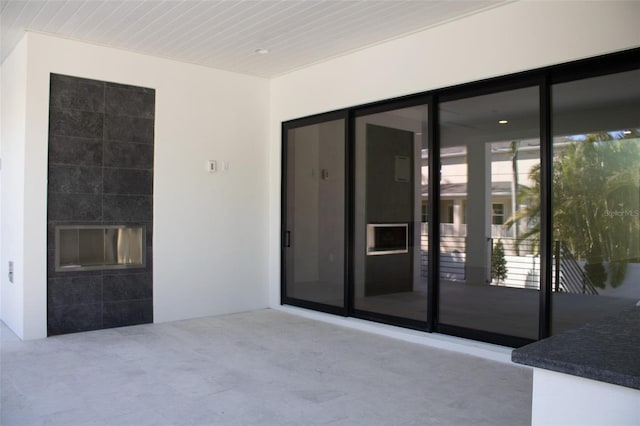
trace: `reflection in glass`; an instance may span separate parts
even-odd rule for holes
[[[640,70],[554,85],[552,94],[553,106],[553,196],[554,268],[552,308],[552,332],[557,333],[616,313],[624,308],[634,306],[640,299],[640,87]]]
[[[440,259],[439,322],[443,324],[524,338],[536,339],[538,335],[538,311],[540,272],[539,240],[535,231],[538,221],[540,159],[538,86],[441,103],[440,108],[441,160],[440,204]]]
[[[344,252],[345,230],[344,226],[345,206],[345,122],[341,119],[287,130],[286,146],[286,222],[285,237],[286,297],[341,307],[344,305]]]
[[[356,119],[355,176],[354,307],[358,310],[422,322],[427,322],[428,192],[427,105],[421,105],[362,116]]]

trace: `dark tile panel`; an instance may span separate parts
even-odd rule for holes
[[[75,220],[82,221],[98,221],[102,219],[102,198],[100,195],[88,194],[71,194],[49,193],[48,198],[48,221],[71,221]]]
[[[72,76],[60,74],[55,74],[53,73],[50,75],[52,84],[57,83],[77,84],[90,85],[98,86],[103,87],[107,84],[111,84],[103,81]]]
[[[55,252],[53,248],[47,250],[47,275],[48,279],[55,278],[57,275],[55,271]]]
[[[50,108],[47,256],[48,278],[48,326],[50,335],[153,322],[153,255],[152,251],[153,203],[153,149],[155,102],[155,90],[52,74]],[[55,225],[142,224],[146,225],[147,260],[144,268],[65,272],[55,272]]]
[[[140,300],[117,302],[103,302],[103,327],[108,328],[149,323],[153,323],[153,303],[151,298],[147,300]]]
[[[146,265],[145,269],[148,273],[153,271],[153,246],[150,245],[146,247]]]
[[[102,155],[103,147],[101,139],[96,139],[82,138],[63,136],[50,136],[49,141],[49,164],[68,164],[92,166],[102,166]]]
[[[71,77],[63,76],[56,77],[52,75],[50,90],[50,108],[59,110],[62,109],[70,109],[83,111],[104,113],[105,109],[105,84],[92,80],[79,79]]]
[[[104,291],[103,296],[105,302],[145,299],[152,299],[152,287],[153,281],[151,273],[135,273],[115,275],[109,275],[107,270],[103,278],[104,286]]]
[[[104,194],[125,194],[152,195],[153,191],[153,172],[150,170],[139,170],[112,168],[104,168],[103,181]]]
[[[63,305],[88,304],[96,304],[102,302],[103,277],[99,275],[85,275],[81,276],[70,276],[48,279],[48,305],[49,309]]]
[[[153,222],[146,222],[145,224],[144,222],[146,234],[146,243],[147,247],[151,247],[153,244]]]
[[[109,114],[105,114],[104,118],[105,124],[105,139],[114,141],[144,143],[144,144],[154,144],[154,120],[151,118],[143,118],[123,116],[118,116]]]
[[[103,200],[104,219],[108,221],[139,221],[147,221],[152,219],[153,213],[153,200],[152,196],[142,195],[104,195]]]
[[[50,110],[49,136],[72,136],[88,138],[101,138],[103,135],[103,114],[98,113],[69,110]]]
[[[49,192],[53,192],[70,194],[74,193],[91,194],[98,194],[102,193],[102,167],[88,166],[50,165],[49,168]]]
[[[155,90],[156,89],[139,86],[130,85],[118,83],[110,82],[105,82],[106,87],[118,88],[123,89],[135,91],[140,93],[144,93],[155,94]]]
[[[107,85],[105,99],[105,112],[112,115],[144,118],[153,119],[155,112],[155,91],[148,89],[143,89],[130,86],[116,85]]]
[[[48,312],[48,336],[100,329],[103,327],[103,313],[102,304],[84,304],[59,306],[55,309]]]
[[[55,224],[51,222],[47,222],[47,249],[48,251],[56,249],[55,248]]]
[[[105,142],[104,149],[104,167],[129,168],[151,170],[153,167],[153,145],[132,143]]]

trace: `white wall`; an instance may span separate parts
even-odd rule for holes
[[[24,301],[24,251],[23,236],[24,228],[25,142],[26,120],[27,54],[27,40],[23,39],[17,46],[10,57],[2,64],[1,89],[0,149],[2,161],[0,173],[1,177],[0,196],[0,237],[2,241],[0,249],[0,297],[2,320],[19,335],[23,335],[24,329],[23,305]],[[8,276],[8,261],[14,262],[14,281],[10,284]]]
[[[573,426],[599,426],[603,425],[636,426],[640,423],[640,391],[635,389],[538,368],[534,368],[532,399],[532,426],[548,426],[552,425]]]
[[[294,72],[271,80],[270,216],[269,220],[270,242],[270,306],[279,306],[280,258],[279,246],[280,202],[280,158],[281,148],[280,123],[286,120],[360,104],[482,79],[598,55],[640,46],[640,28],[636,23],[640,15],[640,2],[577,1],[573,2],[516,2],[418,33]]]
[[[154,206],[154,321],[159,322],[267,307],[268,207],[268,154],[269,84],[266,80],[28,32],[28,56],[26,110],[27,130],[22,147],[25,151],[24,226],[24,330],[13,328],[24,339],[46,336],[46,207],[49,74],[56,73],[152,88],[156,89]],[[209,174],[205,166],[208,159],[229,162],[229,171]],[[3,222],[2,247],[10,243],[4,233],[19,224],[21,216]],[[3,91],[15,81],[7,76]],[[3,197],[8,186],[4,178]]]

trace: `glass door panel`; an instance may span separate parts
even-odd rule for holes
[[[427,106],[422,105],[361,116],[356,119],[355,146],[354,269],[354,309],[361,311],[425,323],[427,319],[428,219],[428,154],[427,137],[428,133]]]
[[[285,214],[283,234],[283,279],[283,299],[294,299],[340,307],[344,307],[345,281],[345,119],[339,119],[286,130],[285,149],[286,166],[285,177]]]
[[[640,70],[559,84],[552,86],[553,160],[553,212],[554,246],[552,298],[552,333],[556,333],[613,315],[621,310],[636,305],[640,297],[640,86]]]
[[[439,324],[535,340],[538,336],[538,313],[540,278],[539,231],[540,161],[539,116],[539,90],[537,86],[441,103],[439,112],[441,142],[440,221]]]

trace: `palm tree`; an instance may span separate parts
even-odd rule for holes
[[[527,206],[519,210],[515,210],[511,217],[505,223],[506,228],[517,227],[520,222],[524,222],[523,228],[527,230],[516,237],[516,246],[519,250],[520,245],[526,242],[533,248],[533,254],[539,254],[539,245],[540,223],[539,221],[541,208],[540,199],[540,164],[536,164],[529,172],[529,178],[533,183],[531,187],[524,186],[520,186],[517,194],[518,204]]]
[[[592,271],[594,284],[605,287],[607,278],[602,262],[609,262],[608,282],[614,287],[620,285],[624,279],[628,261],[640,261],[640,201],[639,197],[640,181],[640,150],[637,138],[617,138],[608,133],[589,134],[583,139],[570,143],[557,151],[554,158],[553,181],[553,218],[554,238],[565,242],[575,257],[587,261],[586,272]],[[540,213],[540,165],[531,169],[530,178],[534,185],[520,189],[518,198],[526,207],[509,218],[505,224],[510,227],[523,220],[527,221],[527,231],[520,235],[517,242],[531,240],[538,247],[540,229],[538,220]]]

